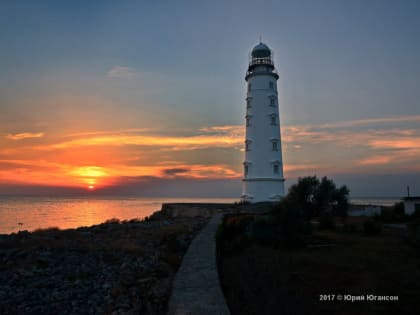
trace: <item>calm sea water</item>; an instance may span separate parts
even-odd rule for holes
[[[42,197],[0,196],[0,234],[5,234],[25,230],[31,231],[39,228],[58,227],[62,229],[93,225],[101,223],[109,219],[116,218],[122,220],[126,219],[141,218],[148,216],[154,212],[161,209],[162,203],[183,202],[210,202],[225,203],[237,201],[237,198],[149,198],[123,197],[108,198],[76,197]]]
[[[227,203],[238,201],[237,198],[154,198],[118,197],[109,198],[93,197],[42,197],[0,196],[0,234],[12,233],[21,230],[27,230],[31,231],[39,228],[58,227],[62,229],[83,226],[88,226],[101,223],[112,218],[124,219],[143,218],[151,214],[155,211],[160,210],[162,203],[183,202],[194,202]],[[396,198],[353,198],[352,202],[358,204],[391,205],[400,200]]]

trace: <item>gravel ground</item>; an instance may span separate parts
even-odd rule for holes
[[[166,314],[172,280],[185,252],[194,236],[208,221],[204,218],[170,218],[158,212],[144,221],[137,220],[125,221],[111,220],[96,226],[65,230],[61,230],[53,228],[31,232],[23,231],[9,235],[0,235],[0,314]]]

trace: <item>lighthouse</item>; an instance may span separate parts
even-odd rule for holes
[[[246,127],[245,144],[245,159],[243,163],[243,193],[241,197],[242,201],[255,202],[272,202],[279,201],[284,195],[284,185],[281,138],[278,99],[277,82],[279,76],[274,66],[273,54],[269,47],[261,42],[253,48],[250,56],[248,69],[245,78],[247,84],[246,107],[245,123]]]

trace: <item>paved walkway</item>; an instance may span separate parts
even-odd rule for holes
[[[219,281],[216,259],[216,247],[215,236],[216,230],[222,218],[222,214],[216,214],[191,243],[183,259],[181,266],[176,275],[173,283],[172,292],[169,305],[169,315],[228,315],[230,314],[222,293]]]

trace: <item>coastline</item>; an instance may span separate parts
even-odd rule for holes
[[[144,219],[119,220],[112,219],[100,224],[70,229],[51,228],[0,235],[0,314],[38,313],[49,314],[89,314],[106,313],[115,314],[138,313],[167,314],[170,291],[175,274],[181,264],[182,258],[193,239],[215,213],[241,211],[249,213],[269,210],[272,204],[198,203],[163,203],[162,208]]]
[[[36,313],[55,314],[140,313],[166,314],[172,280],[191,241],[208,221],[208,216],[174,216],[168,211],[157,211],[144,220],[129,220],[120,222],[114,219],[98,225],[62,230],[54,228],[40,230],[32,232],[23,231],[1,236],[0,241],[0,314]]]
[[[237,200],[230,198],[166,198],[150,198],[129,196],[128,199],[120,197],[94,199],[79,196],[67,197],[56,197],[52,198],[43,196],[28,196],[21,198],[21,196],[0,196],[0,237],[26,230],[30,232],[40,229],[55,227],[62,229],[75,229],[81,227],[88,227],[100,224],[114,218],[124,221],[128,221],[134,218],[142,219],[164,209],[167,205],[184,208],[211,208],[215,205],[226,207],[237,204]],[[402,200],[397,197],[354,197],[349,200],[352,207],[356,209],[367,206],[388,207]]]
[[[107,220],[114,218],[121,220],[130,220],[134,218],[142,219],[161,209],[164,203],[174,204],[183,203],[232,203],[237,200],[226,198],[185,198],[181,197],[173,198],[156,197],[112,196],[105,197],[101,196],[90,196],[90,198],[77,196],[67,197],[25,196],[0,196],[0,234],[8,234],[24,230],[33,231],[40,228],[44,228],[57,227],[61,229],[68,229],[94,225],[103,223]]]

